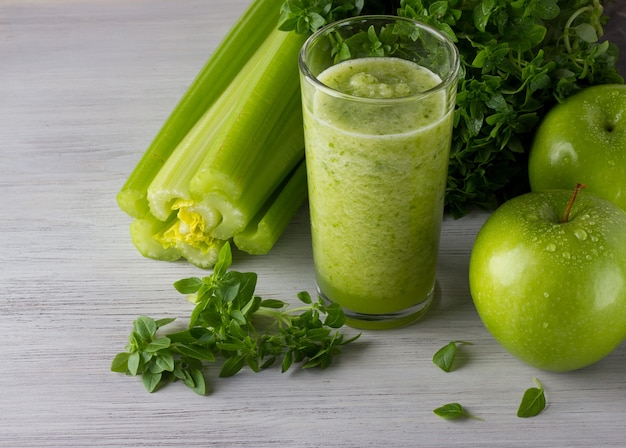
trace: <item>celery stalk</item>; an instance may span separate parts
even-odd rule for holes
[[[267,66],[254,93],[263,96],[252,97],[239,116],[232,115],[233,122],[224,140],[216,142],[213,150],[207,151],[205,158],[190,184],[192,195],[208,206],[212,206],[221,217],[221,221],[211,232],[215,238],[228,238],[243,230],[286,176],[304,156],[304,143],[302,125],[302,112],[300,100],[296,58],[301,42],[298,35],[291,35],[286,47],[281,45],[280,55],[294,55],[293,65],[271,63]]]
[[[117,195],[117,202],[120,208],[133,217],[142,217],[148,213],[147,188],[175,148],[207,109],[222,93],[230,82],[248,61],[272,30],[276,28],[280,11],[283,0],[255,0],[238,20],[216,49],[170,115]]]
[[[306,36],[274,30],[267,38],[221,96],[201,118],[182,141],[155,177],[148,189],[149,210],[155,218],[166,220],[174,210],[180,216],[192,213],[196,229],[201,228],[203,232],[194,232],[193,238],[189,238],[189,223],[176,226],[163,242],[184,248],[205,246],[204,237],[210,242],[214,239],[227,240],[245,228],[277,187],[304,156],[301,108],[299,100],[299,82],[297,70],[297,56]]]
[[[132,241],[144,256],[171,261],[181,257],[204,269],[213,266],[224,243],[232,240],[239,249],[254,254],[267,254],[307,196],[302,115],[299,90],[298,53],[307,37],[306,33],[284,31],[284,24],[310,24],[312,30],[339,12],[360,12],[358,5],[343,4],[334,9],[330,2],[322,8],[329,17],[321,19],[319,13],[307,13],[306,19],[283,0],[256,0],[230,31],[170,116],[117,196],[119,207],[137,219],[131,224]],[[279,26],[279,15],[283,23]]]
[[[192,201],[189,185],[207,151],[215,141],[221,141],[226,130],[229,117],[233,110],[241,109],[245,104],[254,86],[254,73],[250,70],[242,70],[233,80],[223,93],[209,108],[190,130],[156,174],[147,189],[147,196],[150,213],[155,217],[162,220],[167,219],[176,200],[181,199],[187,201]],[[211,227],[216,226],[217,222],[210,222]],[[254,57],[258,59],[258,52]]]
[[[266,205],[248,225],[245,230],[235,235],[233,240],[237,248],[251,254],[259,255],[268,253],[280,236],[304,201],[307,195],[306,170],[305,162],[303,159],[285,183],[277,188],[273,197],[268,200]]]

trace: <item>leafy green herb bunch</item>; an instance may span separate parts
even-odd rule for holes
[[[126,351],[118,353],[112,361],[111,370],[133,376],[140,375],[145,388],[151,393],[169,383],[179,381],[201,396],[207,393],[206,379],[204,373],[208,364],[219,363],[221,378],[233,376],[246,366],[256,373],[280,361],[282,373],[298,362],[302,368],[327,368],[341,351],[341,347],[357,340],[360,334],[347,338],[339,329],[345,324],[345,316],[339,304],[326,305],[320,298],[315,302],[307,292],[300,292],[297,296],[301,303],[298,307],[289,308],[289,303],[274,299],[263,299],[255,295],[257,273],[228,270],[232,263],[231,247],[228,242],[220,250],[218,260],[211,275],[201,278],[191,277],[174,282],[174,286],[178,292],[188,295],[194,305],[187,330],[164,333],[162,328],[173,322],[174,318],[155,319],[142,315],[134,321]]]
[[[527,191],[527,153],[536,127],[548,110],[556,103],[589,85],[624,82],[616,70],[617,47],[601,38],[607,19],[600,0],[401,0],[398,15],[426,22],[448,34],[455,42],[461,55],[462,73],[458,89],[457,107],[445,205],[457,217],[464,215],[471,206],[492,208],[510,197]]]

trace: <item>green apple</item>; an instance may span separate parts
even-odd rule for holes
[[[578,182],[586,184],[589,192],[593,192],[615,203],[626,211],[626,85],[609,84],[591,86],[567,98],[564,102],[553,107],[544,118],[538,127],[529,154],[528,171],[531,190],[536,191],[552,189],[569,189]]]
[[[626,213],[614,204],[594,194],[581,191],[571,206],[572,192],[554,190],[528,193],[507,201],[490,216],[478,233],[471,253],[469,271],[470,291],[478,313],[485,326],[498,342],[512,354],[532,366],[549,371],[567,371],[582,368],[598,361],[613,351],[626,338]]]

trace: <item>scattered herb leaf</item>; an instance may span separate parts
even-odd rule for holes
[[[516,415],[521,418],[528,418],[536,416],[544,410],[546,406],[546,401],[543,384],[536,378],[533,379],[537,387],[530,388],[525,391]]]
[[[474,345],[470,342],[464,341],[452,341],[438,350],[433,357],[433,363],[439,367],[446,372],[451,372],[453,365],[456,355],[457,349],[457,345]]]
[[[436,415],[444,419],[454,420],[459,419],[464,419],[469,418],[482,421],[482,419],[471,414],[465,410],[461,404],[457,403],[450,403],[442,406],[438,408],[433,411]]]

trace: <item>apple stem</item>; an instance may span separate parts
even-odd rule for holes
[[[569,220],[570,213],[577,196],[579,191],[587,187],[586,186],[586,185],[581,183],[577,183],[571,196],[566,208],[563,218],[561,222],[564,223],[568,222]]]

